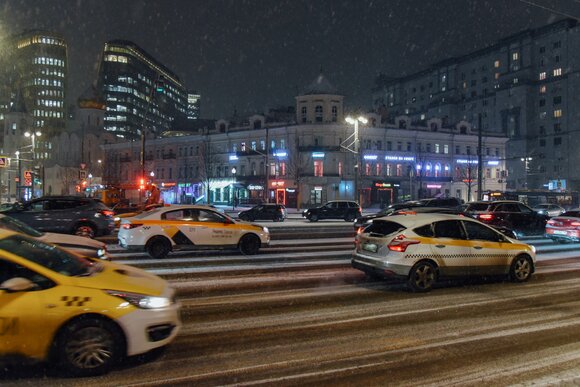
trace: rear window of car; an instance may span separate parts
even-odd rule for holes
[[[466,211],[487,211],[489,204],[487,203],[471,203],[473,204],[469,204],[466,208]]]
[[[566,212],[559,216],[576,217],[580,217],[580,211],[568,211]]]
[[[371,233],[377,235],[385,236],[407,229],[402,225],[393,221],[379,220],[375,220],[365,229],[365,233]]]

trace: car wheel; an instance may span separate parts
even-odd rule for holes
[[[310,215],[309,219],[311,222],[315,222],[318,221],[319,217],[317,216],[319,215],[313,214],[311,215]]]
[[[515,258],[511,265],[509,274],[510,278],[513,282],[524,282],[529,280],[532,274],[533,270],[533,265],[531,259],[526,256],[522,255]]]
[[[106,373],[124,357],[125,338],[120,330],[111,322],[99,319],[86,319],[73,322],[65,326],[58,335],[54,345],[53,360],[63,372],[69,373],[75,376],[92,376]]]
[[[260,242],[259,238],[255,235],[250,235],[243,236],[239,243],[239,248],[242,253],[248,255],[253,255],[258,253],[260,246]]]
[[[147,242],[146,250],[149,255],[153,258],[159,259],[164,258],[168,255],[171,250],[171,244],[166,238],[162,237],[156,237]]]
[[[356,219],[354,215],[355,214],[347,214],[345,217],[345,221],[348,222],[352,222]]]
[[[421,261],[414,265],[411,270],[409,274],[408,280],[408,284],[411,290],[415,292],[425,292],[430,291],[437,280],[437,271],[435,266],[431,262],[425,261]]]
[[[74,235],[86,237],[90,238],[94,238],[96,231],[94,227],[89,224],[80,224],[75,227],[74,231]]]

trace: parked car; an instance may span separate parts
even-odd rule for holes
[[[432,208],[438,208],[434,212],[446,212],[441,209],[446,208],[451,209],[458,208],[462,204],[460,200],[456,198],[430,198],[428,199],[424,199],[393,204],[374,214],[365,215],[357,218],[354,223],[355,231],[362,227],[366,227],[376,218],[390,215],[397,211],[402,210],[427,207]],[[447,213],[453,213],[452,211]]]
[[[362,210],[357,202],[344,200],[333,200],[335,201],[330,201],[319,207],[310,208],[303,211],[302,216],[312,222],[324,219],[342,219],[348,222],[351,222],[362,215]]]
[[[545,230],[545,236],[551,239],[555,242],[561,243],[570,242],[580,242],[580,209],[575,209],[573,210],[567,211],[560,215],[552,218],[547,222]]]
[[[428,213],[403,216],[384,217],[377,219],[356,238],[356,245],[351,262],[353,267],[374,276],[402,278],[412,290],[422,292],[431,290],[440,278],[453,277],[499,275],[508,275],[511,280],[517,282],[527,281],[535,270],[536,254],[534,247],[507,237],[491,227],[469,217],[445,214]]]
[[[540,214],[519,201],[502,200],[500,201],[489,201],[471,202],[466,205],[465,210],[481,222],[497,227],[504,227],[512,230],[518,235],[539,235],[544,234],[546,223],[549,217],[544,214]]]
[[[137,206],[133,208],[133,210],[127,212],[115,213],[114,218],[115,228],[119,228],[122,219],[132,217],[144,212],[150,211],[156,208],[165,206],[169,206],[162,203],[157,203],[155,204],[151,204],[144,206]]]
[[[91,198],[71,196],[47,196],[22,203],[18,203],[10,209],[1,212],[7,215],[19,220],[40,231],[73,234],[83,236],[92,237],[110,234],[114,229],[113,211],[103,204],[100,200]]]
[[[152,258],[165,258],[171,251],[178,250],[209,249],[237,249],[244,254],[257,254],[261,247],[269,244],[270,236],[268,228],[259,225],[236,221],[230,217],[208,206],[190,205],[171,205],[173,206],[159,208],[148,212],[144,212],[134,217],[122,219],[118,235],[119,245],[131,251],[146,251]]]
[[[566,210],[562,207],[556,204],[551,204],[545,203],[547,204],[541,204],[537,205],[532,209],[541,214],[549,215],[547,216],[552,217],[558,216],[564,213]]]
[[[107,253],[106,244],[100,241],[80,236],[63,234],[59,233],[41,232],[33,228],[18,220],[4,214],[0,214],[0,228],[15,231],[30,236],[43,242],[56,245],[64,249],[68,250],[85,257],[109,260],[110,258]]]
[[[287,212],[285,206],[281,204],[275,204],[263,203],[255,206],[247,210],[238,213],[238,219],[246,221],[265,220],[269,220],[283,222],[287,217]]]
[[[146,353],[169,344],[178,334],[181,324],[179,313],[180,305],[175,298],[175,292],[166,281],[144,270],[111,262],[82,258],[59,248],[15,232],[2,229],[0,235],[0,319],[3,323],[0,344],[0,357],[15,356],[51,362],[53,366],[75,376],[90,376],[106,373],[127,357]]]

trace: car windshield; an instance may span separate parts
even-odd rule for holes
[[[94,266],[92,262],[45,243],[19,235],[13,235],[0,240],[0,249],[19,256],[30,261],[62,275],[69,276],[83,276],[90,275],[93,271]]]
[[[18,220],[8,216],[2,216],[0,219],[0,228],[3,228],[18,232],[34,237],[41,237],[45,234],[38,231],[24,223]]]

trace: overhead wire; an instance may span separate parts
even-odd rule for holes
[[[539,4],[533,2],[528,0],[518,0],[521,2],[528,5],[537,7],[538,8],[548,11],[555,14],[580,21],[580,17],[579,17],[559,11],[549,7]],[[575,2],[580,3],[580,0],[574,0]]]

